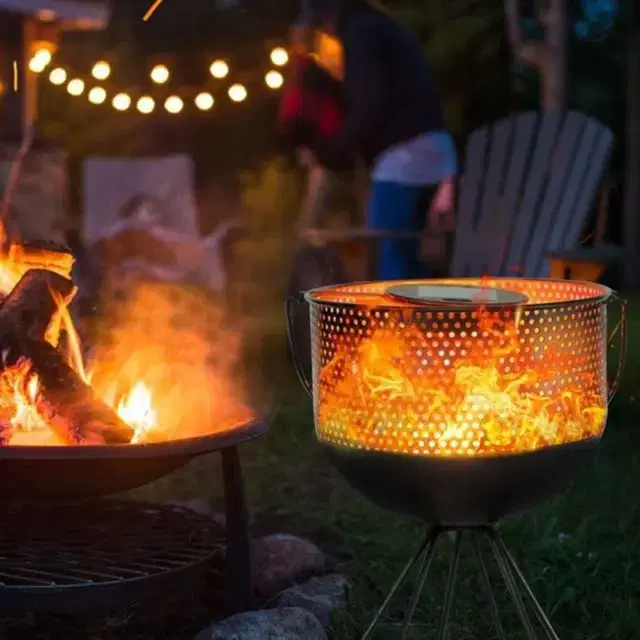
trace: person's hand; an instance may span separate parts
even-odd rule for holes
[[[300,147],[296,150],[296,154],[299,164],[304,167],[311,168],[317,164],[317,160],[314,153],[309,149],[305,147]]]
[[[430,204],[428,215],[428,226],[431,231],[450,231],[454,229],[455,225],[454,181],[451,177],[441,183]]]

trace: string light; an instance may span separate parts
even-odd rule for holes
[[[93,87],[89,92],[88,97],[89,101],[93,104],[99,105],[104,103],[107,97],[107,93],[105,89],[101,87]]]
[[[49,79],[52,84],[59,86],[65,83],[67,79],[67,72],[62,68],[59,67],[52,70],[49,75]]]
[[[228,89],[228,94],[231,100],[238,103],[244,101],[247,97],[247,91],[245,87],[241,84],[234,84]]]
[[[142,96],[137,102],[136,106],[139,112],[144,114],[148,114],[152,113],[155,108],[155,101],[149,96]]]
[[[163,84],[167,82],[169,78],[170,74],[169,69],[164,65],[157,65],[151,70],[150,77],[153,82],[157,84]]]
[[[96,79],[101,81],[105,80],[110,76],[111,70],[109,63],[105,61],[97,61],[93,66],[91,72],[92,76]]]
[[[126,111],[130,107],[131,103],[131,99],[129,95],[125,93],[120,93],[113,97],[112,105],[116,110],[121,111]]]
[[[28,65],[30,70],[36,73],[41,73],[50,63],[52,59],[52,53],[47,49],[40,49],[35,52]]]
[[[284,66],[288,63],[289,59],[289,55],[287,51],[282,47],[276,47],[271,51],[270,58],[273,64],[280,67]]]
[[[197,95],[195,99],[195,104],[197,108],[203,111],[207,111],[211,109],[214,105],[215,100],[211,94],[206,92],[204,92]]]
[[[164,1],[162,0],[154,0],[154,1],[147,11],[145,13],[142,19],[144,22],[148,21],[162,3]]]
[[[217,79],[222,79],[226,77],[229,73],[229,66],[225,61],[221,60],[216,60],[211,64],[210,68],[210,72],[213,77]]]
[[[282,87],[284,83],[284,79],[281,73],[277,71],[273,70],[267,73],[265,77],[265,82],[268,87],[272,89],[278,89]]]
[[[174,95],[167,98],[164,104],[165,108],[169,113],[173,114],[177,114],[181,112],[184,106],[184,101],[179,97]]]
[[[77,78],[70,80],[67,86],[67,90],[70,95],[75,96],[79,96],[83,93],[85,88],[85,84],[83,80]]]

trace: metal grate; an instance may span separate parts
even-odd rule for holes
[[[222,550],[224,543],[224,528],[210,518],[176,506],[120,501],[102,501],[89,503],[38,505],[31,503],[0,505],[0,610],[34,610],[70,613],[89,610],[119,608],[177,591],[203,576],[215,555]]]

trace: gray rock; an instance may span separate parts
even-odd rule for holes
[[[297,585],[286,590],[277,597],[276,604],[280,607],[294,607],[309,610],[319,621],[327,629],[331,624],[331,612],[344,606],[349,582],[345,576],[338,574],[331,574],[320,577],[314,577],[302,584]]]
[[[335,565],[335,560],[331,558],[315,545],[308,541],[289,534],[274,534],[256,540],[253,545],[254,585],[257,593],[264,597],[273,597],[288,587],[313,575],[322,574],[332,570]]]
[[[202,631],[196,636],[195,640],[326,640],[327,636],[321,624],[312,613],[304,609],[296,608],[282,608],[243,613],[233,616]]]

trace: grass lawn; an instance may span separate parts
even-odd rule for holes
[[[635,403],[636,384],[640,377],[640,300],[632,303],[629,314],[629,363],[622,388],[610,414],[610,423],[599,455],[564,494],[530,512],[504,521],[499,528],[563,640],[640,640],[640,438],[640,406]],[[357,494],[333,470],[314,439],[310,402],[294,378],[282,339],[268,340],[261,349],[262,370],[277,399],[277,414],[267,437],[242,448],[251,507],[257,524],[272,531],[285,531],[307,536],[338,557],[348,559],[345,566],[353,581],[347,610],[336,618],[332,635],[333,640],[354,640],[373,614],[423,534],[425,524],[379,509]],[[461,563],[451,640],[488,640],[495,637],[473,558],[465,554]],[[66,628],[58,635],[45,632],[11,637],[120,639],[127,638],[192,638],[199,621],[180,621],[181,610],[175,610],[164,623],[132,622],[132,618],[114,619],[90,629]],[[146,497],[217,497],[221,487],[211,479],[211,457],[206,458],[140,493]],[[432,637],[442,601],[448,560],[447,541],[443,541],[424,595],[417,611],[415,639]],[[498,576],[493,573],[502,599],[505,629],[510,640],[524,638],[511,605],[507,604]],[[408,598],[405,592],[391,609],[397,620]],[[391,640],[397,635],[387,626],[376,637]],[[171,604],[163,603],[168,613]]]

